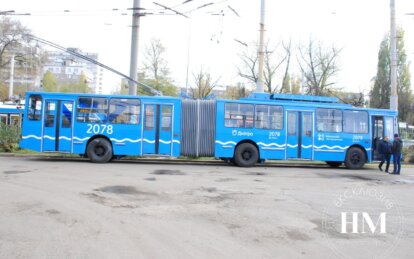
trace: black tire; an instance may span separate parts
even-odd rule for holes
[[[342,165],[343,162],[335,161],[326,161],[327,164],[331,167],[336,168]]]
[[[366,161],[366,157],[364,151],[357,147],[351,147],[347,152],[345,162],[345,166],[349,169],[359,169],[363,167]]]
[[[112,147],[111,143],[107,140],[103,138],[97,138],[95,139],[94,139],[88,144],[87,149],[87,155],[90,160],[95,163],[105,163],[111,160],[113,156],[112,151]]]
[[[239,166],[242,167],[250,167],[255,165],[259,158],[259,154],[257,149],[253,144],[247,143],[243,143],[238,146],[237,147],[234,154],[234,163]]]

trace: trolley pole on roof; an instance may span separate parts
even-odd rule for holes
[[[138,39],[139,35],[140,17],[140,0],[133,0],[133,5],[132,26],[131,43],[130,72],[130,76],[133,80],[138,81],[138,75],[137,77],[138,68]],[[137,95],[137,87],[136,83],[130,80],[128,83],[129,87],[129,95]]]
[[[258,50],[258,60],[259,64],[258,79],[256,85],[256,92],[264,93],[264,73],[263,69],[264,65],[264,46],[265,18],[265,0],[261,0],[261,9],[260,30],[260,36]]]
[[[390,38],[390,52],[391,58],[390,56],[391,64],[391,90],[390,105],[390,109],[393,110],[398,111],[398,103],[397,82],[397,52],[396,45],[397,37],[396,32],[395,11],[395,0],[390,0],[391,19]]]

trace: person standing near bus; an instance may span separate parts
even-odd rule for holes
[[[393,151],[393,159],[394,169],[392,173],[390,174],[400,174],[401,164],[401,159],[403,143],[401,139],[398,134],[394,134],[394,139],[392,151]]]
[[[392,145],[389,141],[389,138],[386,136],[384,136],[383,140],[380,141],[378,147],[378,151],[381,156],[381,161],[379,165],[379,170],[382,171],[382,166],[386,160],[386,165],[385,172],[388,173],[389,171],[390,160],[392,152]]]

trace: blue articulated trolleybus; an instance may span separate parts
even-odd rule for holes
[[[24,107],[22,105],[10,104],[0,104],[0,123],[2,123],[6,125],[16,125],[20,126],[21,124],[21,119],[23,112]]]
[[[38,93],[27,93],[21,147],[41,152],[64,152],[83,155],[95,162],[109,162],[113,157],[130,156],[158,156],[177,157],[182,156],[197,157],[206,156],[229,161],[239,166],[250,166],[266,160],[315,160],[324,161],[332,167],[337,167],[344,163],[347,168],[356,169],[376,159],[376,142],[385,136],[392,136],[397,130],[397,115],[395,111],[380,109],[357,108],[339,102],[338,98],[281,94],[270,94],[256,93],[247,98],[236,100],[190,100],[171,97],[142,97],[82,94]]]

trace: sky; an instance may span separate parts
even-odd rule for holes
[[[183,5],[184,0],[141,0],[141,7],[145,8],[148,15],[141,17],[140,24],[138,61],[141,68],[144,60],[143,54],[151,39],[160,39],[166,50],[165,57],[171,72],[171,77],[178,86],[185,87],[187,80],[187,66],[189,70],[188,82],[190,86],[194,84],[193,75],[202,69],[207,72],[222,85],[233,85],[244,80],[237,75],[237,67],[242,67],[240,56],[246,49],[255,50],[259,36],[260,0],[193,0]],[[361,91],[368,93],[373,83],[372,79],[376,74],[379,46],[390,27],[390,0],[288,0],[266,0],[265,26],[266,30],[265,37],[271,47],[291,40],[294,47],[308,42],[310,38],[328,47],[334,46],[341,50],[338,62],[340,70],[335,80],[338,87],[351,91]],[[12,17],[19,20],[37,36],[66,47],[76,47],[85,52],[98,52],[99,61],[124,73],[129,75],[132,13],[133,0],[90,0],[86,1],[74,0],[69,1],[49,0],[14,0],[2,2],[0,11],[15,10],[15,14],[28,13],[32,15],[16,15]],[[414,61],[414,15],[405,15],[414,12],[414,0],[396,0],[396,24],[405,30],[405,46],[409,61]],[[104,71],[104,92],[109,93],[120,86],[120,77]],[[188,16],[173,15],[171,11],[165,10],[160,14],[163,9],[154,2],[170,7]],[[291,73],[300,75],[296,62],[297,53],[295,51]],[[411,65],[411,74],[414,75],[414,65]],[[275,51],[274,56],[278,57],[280,53]],[[239,44],[235,39],[248,45]],[[203,8],[197,7],[213,3]]]

